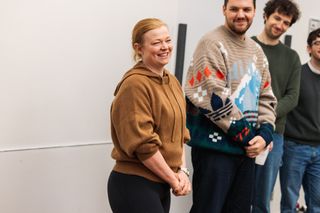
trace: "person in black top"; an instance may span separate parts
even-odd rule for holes
[[[307,207],[307,212],[313,213],[320,212],[320,112],[320,37],[320,27],[310,33],[307,40],[307,49],[311,59],[307,63],[302,66],[299,101],[297,106],[293,111],[288,114],[286,126],[284,135],[285,139],[284,147],[283,164],[280,170],[280,181],[282,195],[281,200],[281,213],[291,212],[295,212],[296,203],[299,197],[299,192],[302,184],[305,195],[305,200]]]

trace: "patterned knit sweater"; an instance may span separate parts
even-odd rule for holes
[[[274,129],[276,100],[271,88],[271,80],[267,60],[260,46],[249,37],[242,40],[236,35],[224,26],[220,27],[204,35],[200,41],[196,49],[188,71],[185,87],[185,91],[187,98],[187,124],[191,134],[190,146],[196,146],[233,154],[244,154],[244,148],[255,135],[261,135],[268,145],[272,140],[272,134]]]

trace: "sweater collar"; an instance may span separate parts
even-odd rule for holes
[[[260,46],[271,49],[275,49],[280,47],[284,45],[280,40],[277,44],[273,45],[266,44],[259,40],[257,36],[253,36],[252,39],[256,41]]]
[[[311,61],[308,61],[308,65],[309,65],[311,71],[316,74],[319,75],[320,75],[320,70],[316,69],[311,63]]]
[[[227,26],[222,25],[220,28],[229,36],[231,37],[231,42],[235,43],[240,46],[245,47],[247,44],[247,40],[248,42],[249,36],[248,38],[245,34],[244,39],[242,39],[235,33],[231,30],[226,27]]]
[[[145,76],[149,78],[153,81],[161,85],[169,84],[170,80],[170,75],[168,70],[167,72],[166,68],[163,73],[163,76],[161,76],[153,72],[148,68],[140,61],[132,68],[124,74],[124,75],[121,80],[118,84],[114,93],[114,95],[116,95],[122,84],[127,78],[133,75],[140,75]]]
[[[142,75],[147,76],[153,80],[154,81],[160,84],[168,84],[169,82],[169,72],[165,69],[164,68],[163,76],[161,76],[153,72],[147,67],[145,65],[142,61],[140,61],[130,70],[125,74],[125,76],[128,75],[138,74]]]

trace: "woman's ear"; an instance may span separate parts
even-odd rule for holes
[[[136,53],[140,55],[141,55],[142,51],[142,46],[138,43],[134,43],[133,47]]]

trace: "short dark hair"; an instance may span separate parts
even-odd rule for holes
[[[308,46],[310,46],[311,48],[313,41],[317,39],[317,37],[320,37],[320,28],[319,28],[317,29],[316,29],[309,33],[307,41]]]
[[[289,16],[292,16],[292,19],[290,25],[291,27],[300,17],[300,11],[298,6],[297,5],[297,4],[290,0],[269,0],[266,4],[264,10],[264,16],[268,17],[275,12]]]
[[[224,6],[226,7],[229,0],[224,0]],[[256,8],[256,0],[253,0],[254,8]]]

